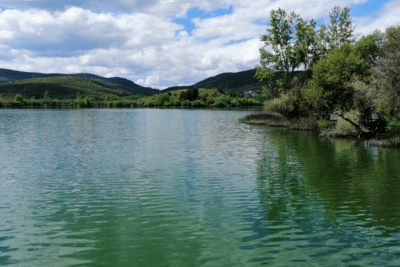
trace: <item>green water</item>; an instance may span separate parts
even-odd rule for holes
[[[311,134],[276,128],[254,127],[237,122],[249,111],[126,109],[84,110],[0,110],[0,266],[294,266],[364,266],[375,265],[400,266],[400,153],[396,150],[383,150],[344,140],[321,140]]]

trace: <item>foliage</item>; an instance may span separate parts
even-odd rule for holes
[[[358,133],[357,129],[351,124],[347,121],[346,121],[339,117],[337,121],[336,127],[336,131],[338,134],[345,135],[354,135]],[[349,119],[357,124],[359,124],[359,120],[360,114],[357,110],[353,110],[343,114],[344,117]]]
[[[28,99],[33,96],[37,99],[43,99],[45,91],[48,91],[52,99],[58,98],[59,99],[77,99],[77,93],[80,93],[82,97],[87,96],[93,96],[97,101],[102,100],[107,94],[111,94],[122,97],[134,95],[133,91],[116,86],[115,84],[111,85],[104,83],[100,83],[90,80],[78,77],[62,76],[55,77],[51,77],[30,79],[0,84],[0,94],[2,95],[2,99],[10,100],[14,99],[15,94],[21,94],[24,98]]]
[[[381,53],[383,44],[383,39],[384,37],[382,33],[378,31],[375,31],[374,33],[367,36],[363,36],[359,41],[357,41],[354,47],[355,51],[356,54],[360,56],[360,59],[370,66],[371,67],[375,65]]]
[[[44,94],[44,98],[45,100],[49,100],[50,98],[49,92],[47,91],[45,91]]]
[[[105,96],[104,100],[107,101],[115,101],[120,100],[120,97],[117,96],[113,94],[109,94]]]
[[[313,82],[317,88],[323,88],[323,101],[328,113],[336,109],[349,110],[353,104],[353,92],[352,88],[347,86],[346,84],[354,74],[365,76],[368,74],[369,66],[364,62],[360,60],[360,56],[352,45],[348,44],[344,44],[340,48],[332,50],[329,54],[329,57],[318,61],[313,67]]]
[[[294,71],[302,64],[307,65],[309,52],[308,48],[313,43],[315,22],[306,23],[296,13],[292,12],[289,14],[281,8],[270,11],[270,25],[267,29],[268,34],[260,36],[265,45],[260,51],[261,57],[260,66],[258,66],[255,77],[262,82],[272,81],[275,77],[275,72],[280,72],[280,77],[272,87],[266,87],[276,91],[273,94],[285,91],[289,88],[294,75]],[[265,48],[272,45],[272,53]]]
[[[254,99],[260,102],[264,102],[268,100],[267,96],[261,94],[261,95],[258,96]]]
[[[24,99],[22,95],[18,94],[16,94],[14,100],[14,101],[19,102],[23,102]]]
[[[280,97],[270,100],[264,103],[264,111],[267,113],[278,113],[283,115],[287,117],[287,118],[304,117],[308,116],[308,111],[301,105],[302,101],[301,95],[297,92],[292,92],[285,94],[281,94]]]
[[[317,84],[314,80],[312,80],[307,83],[305,87],[301,89],[301,96],[303,97],[305,104],[308,108],[316,111],[317,110],[321,110],[320,105],[321,107],[321,99],[323,96],[323,88]]]
[[[353,42],[353,35],[354,29],[353,22],[350,18],[350,9],[347,7],[341,8],[337,6],[330,13],[330,25],[326,25],[322,24],[318,33],[315,29],[317,23],[313,20],[306,22],[294,12],[288,14],[282,9],[272,10],[270,14],[270,24],[267,30],[268,34],[260,36],[265,45],[260,51],[261,57],[260,66],[256,66],[256,73],[255,77],[261,82],[267,82],[267,86],[263,90],[275,98],[281,92],[286,92],[291,86],[294,76],[294,70],[303,65],[306,70],[310,69],[317,61],[329,55],[329,51],[340,48],[344,44]],[[272,53],[266,49],[267,46],[272,46]],[[279,73],[280,77],[274,81],[275,77],[275,73]]]
[[[343,7],[335,6],[329,14],[330,20],[330,24],[326,25],[322,24],[319,33],[319,41],[325,53],[326,52],[338,48],[345,44],[354,42],[354,37],[353,35],[355,27],[351,18],[350,17],[350,7]]]
[[[326,128],[334,126],[336,126],[336,123],[338,122],[334,121],[317,121],[318,128]]]
[[[389,132],[397,134],[400,134],[400,113],[395,117],[390,119],[387,126],[387,130],[389,130]]]
[[[397,126],[397,117],[400,112],[400,25],[393,27],[389,27],[384,34],[375,32],[371,38],[374,38],[377,48],[373,51],[379,55],[374,57],[377,60],[370,60],[374,63],[370,71],[369,76],[365,77],[358,75],[353,76],[348,85],[354,88],[354,99],[355,107],[361,112],[361,124],[371,124],[371,121],[367,119],[372,112],[378,113],[381,120],[389,122],[388,129],[394,131]]]
[[[195,88],[191,89],[189,89],[185,91],[182,91],[180,95],[180,99],[183,100],[187,100],[192,101],[196,100],[199,94],[199,89]]]
[[[164,106],[164,103],[168,102],[170,99],[170,95],[167,93],[163,93],[165,94],[160,94],[156,96],[155,103],[158,106]]]

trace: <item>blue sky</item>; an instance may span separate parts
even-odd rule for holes
[[[327,22],[329,11],[336,5],[350,7],[352,17],[356,25],[356,32],[363,36],[377,29],[381,30],[399,23],[400,0],[339,0],[335,1],[277,0],[255,0],[247,2],[242,0],[119,0],[114,1],[102,0],[57,0],[0,0],[0,67],[24,71],[68,73],[85,72],[108,77],[117,76],[127,78],[141,85],[161,89],[169,86],[193,84],[205,78],[225,72],[235,72],[253,68],[259,61],[260,35],[265,34],[269,12],[273,9],[282,8],[289,12],[294,11],[306,20],[315,19],[319,23]]]

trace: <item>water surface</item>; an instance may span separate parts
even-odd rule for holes
[[[248,126],[237,121],[250,112],[242,111],[130,109],[83,110],[0,110],[0,265],[9,266],[259,266],[264,264],[274,266],[337,266],[400,265],[400,156],[398,150],[383,150],[344,140],[320,140],[312,134],[295,132],[285,129]]]

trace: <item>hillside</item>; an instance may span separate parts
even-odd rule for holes
[[[153,95],[154,94],[159,93],[159,90],[138,85],[128,79],[116,77],[111,78],[107,78],[92,74],[83,73],[71,74],[61,74],[55,73],[49,74],[29,72],[24,72],[6,69],[0,69],[0,83],[6,83],[12,81],[19,81],[38,78],[63,77],[72,77],[83,78],[94,82],[102,86],[109,88],[118,88],[124,91],[130,91],[129,94]],[[28,84],[25,85],[28,86]]]
[[[206,79],[189,86],[178,86],[170,87],[166,89],[162,90],[162,92],[166,92],[176,90],[180,90],[186,88],[205,88],[209,89],[214,88],[233,91],[240,92],[251,90],[256,91],[261,89],[264,84],[259,82],[254,76],[256,71],[254,68],[250,70],[232,73],[223,73]]]
[[[79,92],[84,96],[92,96],[96,99],[103,99],[105,95],[112,94],[119,96],[124,96],[133,95],[134,91],[112,83],[108,83],[102,80],[92,80],[79,77],[63,76],[57,76],[53,77],[46,77],[30,79],[27,79],[0,84],[0,99],[10,100],[14,98],[16,94],[21,94],[24,98],[28,99],[34,96],[36,99],[43,98],[45,91],[48,91],[51,98],[64,99],[74,99]]]
[[[232,92],[242,93],[249,90],[254,91],[261,91],[263,86],[265,86],[265,83],[260,83],[257,78],[253,78],[256,72],[255,68],[250,70],[232,73],[223,73],[206,79],[189,86],[178,86],[170,87],[166,89],[162,90],[162,92],[167,92],[177,90],[187,89],[194,88],[203,88],[210,89],[214,88],[231,91]],[[280,74],[276,72],[275,79],[279,79]],[[295,74],[296,76],[303,71],[296,71]]]

